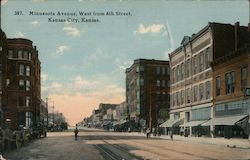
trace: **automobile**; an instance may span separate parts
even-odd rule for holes
[[[36,138],[47,137],[47,131],[45,126],[41,123],[37,123],[37,125],[35,125],[32,129],[31,133],[33,138]]]

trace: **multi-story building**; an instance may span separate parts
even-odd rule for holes
[[[228,138],[233,137],[248,137],[249,132],[248,125],[250,109],[250,91],[247,95],[246,91],[250,89],[250,43],[244,47],[230,53],[220,58],[214,60],[212,64],[213,70],[213,80],[214,114],[214,118],[202,125],[212,125],[215,127],[214,134],[216,136],[223,136]],[[250,31],[248,34],[250,38]]]
[[[5,109],[5,119],[11,120],[11,129],[17,129],[20,125],[28,127],[34,126],[39,119],[40,111],[41,96],[40,71],[40,62],[38,56],[38,52],[35,46],[32,45],[32,41],[25,39],[20,38],[14,39],[8,39],[4,38],[5,40],[3,41],[5,45],[4,51],[1,55],[1,93],[1,104]],[[4,34],[1,30],[1,40]],[[2,45],[2,39],[0,44]]]
[[[127,107],[126,102],[122,102],[121,105],[120,103],[118,107],[117,105],[116,112],[116,117],[117,121],[123,121],[127,119]]]
[[[130,126],[139,129],[146,127],[152,128],[156,128],[160,122],[166,119],[168,117],[160,116],[165,114],[158,114],[163,112],[168,113],[169,109],[169,104],[170,94],[169,96],[170,88],[169,90],[170,85],[169,62],[167,61],[143,59],[134,60],[134,62],[131,67],[126,69],[126,102],[128,110],[128,118],[130,121]]]
[[[239,22],[234,25],[215,23],[209,23],[208,25],[196,34],[193,34],[192,37],[185,36],[182,41],[180,46],[176,50],[169,54],[170,59],[171,73],[171,110],[170,114],[169,127],[175,126],[176,122],[184,121],[179,131],[185,131],[188,135],[201,134],[205,134],[210,135],[210,131],[213,131],[213,126],[202,126],[200,125],[213,117],[213,102],[212,89],[213,79],[212,75],[213,71],[210,64],[213,60],[223,56],[243,46],[245,42],[249,41],[249,35],[247,35],[247,27],[239,26]]]

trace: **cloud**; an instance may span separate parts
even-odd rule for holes
[[[67,35],[74,37],[76,37],[80,36],[80,32],[77,28],[69,26],[65,26],[64,28],[63,26],[63,31],[65,31]]]
[[[42,82],[49,80],[48,79],[48,74],[46,72],[42,72],[41,74],[41,78]]]
[[[63,55],[65,51],[70,49],[71,48],[67,45],[60,45],[62,46],[58,46],[56,50],[56,53],[60,55]]]
[[[40,25],[40,22],[36,21],[32,21],[31,24],[35,27]]]
[[[16,33],[15,37],[18,38],[24,38],[26,36],[20,31]]]
[[[1,6],[5,5],[8,1],[9,0],[1,0]]]
[[[134,31],[135,36],[137,34],[141,34],[154,33],[158,33],[162,32],[167,28],[162,24],[153,24],[149,26],[144,26],[143,24],[139,24],[139,25],[136,31]]]

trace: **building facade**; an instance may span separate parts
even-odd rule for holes
[[[171,123],[167,127],[171,127],[180,122],[177,126],[176,134],[197,135],[205,135],[210,136],[210,131],[213,131],[213,126],[202,126],[202,124],[214,117],[213,104],[213,91],[212,87],[213,81],[213,70],[210,63],[215,59],[222,57],[238,48],[242,47],[245,43],[249,41],[248,31],[247,27],[241,26],[237,22],[235,25],[215,23],[210,23],[197,33],[192,35],[191,37],[185,36],[182,41],[180,46],[176,50],[169,54],[171,71],[171,106],[170,119]]]
[[[28,128],[35,125],[39,119],[40,112],[41,96],[40,71],[40,62],[38,56],[38,52],[35,46],[32,45],[32,41],[26,39],[19,38],[15,39],[6,39],[6,47],[5,51],[1,55],[1,103],[5,110],[5,114],[4,112],[5,119],[11,120],[11,129],[17,129],[20,125]]]
[[[250,87],[250,43],[242,48],[238,49],[230,54],[214,60],[212,64],[213,68],[213,86],[214,108],[214,118],[210,121],[203,125],[210,124],[215,128],[214,133],[215,136],[220,136],[229,138],[234,137],[248,137],[249,133],[249,129],[247,124],[249,120],[250,106],[250,95],[246,95],[246,89]]]
[[[169,111],[169,104],[170,94],[169,96],[170,88],[169,90],[170,85],[169,62],[165,61],[142,59],[137,59],[130,68],[126,68],[126,101],[128,112],[128,118],[130,122],[130,126],[132,126],[137,129],[141,129],[146,127],[153,128],[158,127],[158,124],[166,119]]]

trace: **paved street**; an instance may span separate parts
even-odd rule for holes
[[[147,139],[143,136],[135,136],[135,134],[124,133],[106,132],[87,129],[89,130],[81,130],[77,141],[74,140],[73,132],[49,133],[47,138],[36,140],[24,147],[6,154],[4,157],[11,160],[30,160],[34,159],[39,160],[70,160],[68,159],[77,160],[84,160],[82,159],[90,160],[105,159],[109,160],[126,159],[130,160],[135,159],[207,159],[211,160],[216,159],[250,159],[250,154],[249,149],[231,148],[224,146],[196,143],[184,141],[168,140],[155,138]]]

